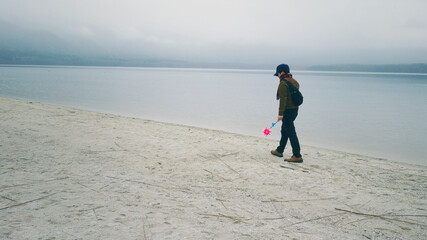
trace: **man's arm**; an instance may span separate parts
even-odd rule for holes
[[[279,86],[279,92],[280,102],[279,106],[278,121],[281,121],[283,118],[284,112],[286,107],[287,99],[288,87],[285,83],[281,83]]]

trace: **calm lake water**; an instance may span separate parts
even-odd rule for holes
[[[277,119],[278,102],[275,97],[279,79],[273,76],[274,71],[258,70],[182,69],[160,68],[75,67],[40,66],[0,66],[0,96],[28,100],[141,118],[221,130],[248,135],[263,137],[262,130]],[[391,74],[293,71],[294,76],[300,83],[304,99],[295,123],[301,144],[316,146],[427,166],[427,74]],[[280,139],[280,125],[273,128],[273,133],[269,138]]]

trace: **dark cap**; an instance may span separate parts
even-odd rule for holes
[[[278,74],[282,72],[289,73],[290,71],[289,66],[286,64],[281,64],[279,65],[278,65],[276,69],[276,74],[275,72],[274,76],[278,76]]]

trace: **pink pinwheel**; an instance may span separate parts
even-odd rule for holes
[[[269,128],[266,128],[263,133],[264,133],[265,137],[266,136],[270,135],[271,131]]]

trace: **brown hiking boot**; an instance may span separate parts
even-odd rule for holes
[[[290,162],[301,163],[303,162],[303,158],[302,157],[298,157],[292,156],[291,158],[287,159],[285,159],[285,161]]]
[[[278,152],[277,150],[271,150],[271,154],[276,156],[279,157],[283,157],[283,154]]]

